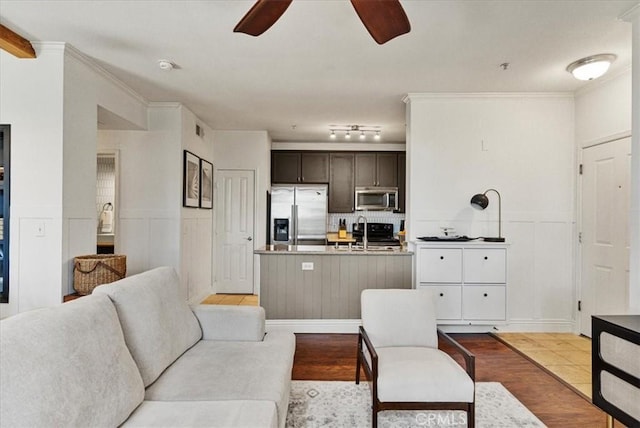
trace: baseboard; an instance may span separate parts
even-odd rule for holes
[[[300,320],[266,320],[266,331],[277,331],[282,330],[297,333],[358,333],[358,329],[361,324],[361,319],[338,319],[328,320],[318,319]]]
[[[574,321],[558,320],[559,321],[550,320],[543,320],[535,321],[523,320],[521,321],[511,321],[505,324],[495,326],[495,328],[491,331],[495,333],[504,332],[531,332],[554,333],[576,333]]]

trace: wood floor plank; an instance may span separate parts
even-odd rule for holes
[[[500,382],[529,409],[550,428],[606,428],[606,418],[603,412],[539,367],[496,339],[486,334],[458,334],[453,336],[464,346],[476,355],[476,382]],[[293,380],[336,380],[349,381],[355,379],[355,367],[357,343],[357,334],[296,334],[296,352],[294,360]],[[452,350],[443,348],[447,353]]]

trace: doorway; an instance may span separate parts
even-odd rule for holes
[[[216,262],[217,270],[217,293],[242,294],[252,294],[254,290],[254,241],[255,172],[251,170],[232,170],[218,169],[217,174],[217,193],[216,213],[217,223],[216,227],[217,239]]]
[[[580,304],[580,333],[591,338],[591,316],[597,314],[624,314],[628,311],[629,297],[629,229],[631,138],[627,137],[621,139],[583,149],[581,216],[581,240],[582,244]]]
[[[116,245],[118,210],[118,159],[117,152],[113,151],[111,152],[99,152],[97,156],[96,189],[96,209],[98,221],[97,224],[97,243],[96,254],[114,254],[116,251]]]

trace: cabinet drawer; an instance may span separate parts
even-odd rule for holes
[[[439,320],[456,320],[461,319],[462,315],[461,298],[462,286],[444,285],[446,286],[434,286],[428,287],[433,290],[433,294],[436,304],[436,318]]]
[[[473,320],[506,320],[506,307],[505,302],[506,294],[506,290],[505,286],[497,285],[491,286],[465,286],[462,295],[462,311],[464,319]]]
[[[506,283],[506,249],[465,249],[464,256],[464,279],[465,283]]]
[[[437,283],[462,283],[462,249],[445,249],[423,248],[419,250],[420,275],[418,282]]]

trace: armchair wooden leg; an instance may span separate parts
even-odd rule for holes
[[[377,416],[378,412],[375,406],[376,405],[372,405],[372,428],[377,428]]]
[[[358,342],[356,360],[356,375],[355,379],[356,379],[355,383],[359,385],[360,379],[361,360],[362,350],[362,337],[359,333]]]
[[[467,427],[470,428],[475,428],[475,402],[471,403],[467,412]]]

